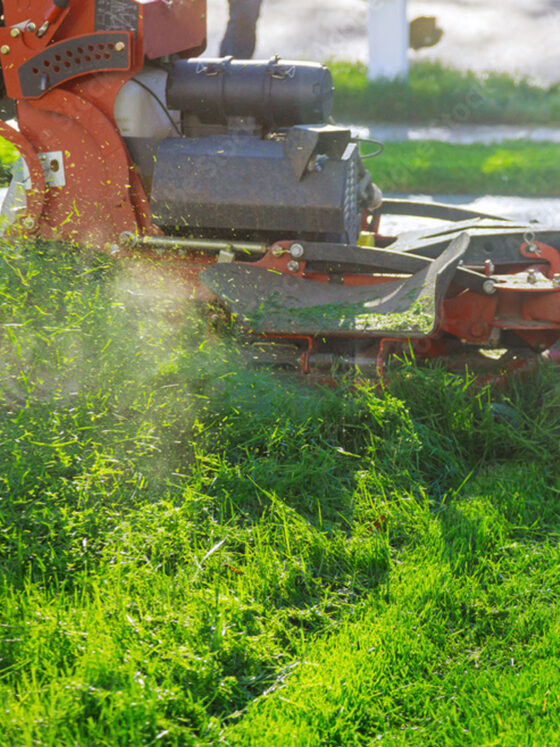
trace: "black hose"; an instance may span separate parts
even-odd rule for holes
[[[367,138],[353,137],[352,142],[373,144],[378,146],[378,150],[372,153],[364,155],[360,155],[362,160],[366,160],[377,157],[383,153],[385,146],[382,142],[371,138]]]

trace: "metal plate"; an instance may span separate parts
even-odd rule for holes
[[[95,5],[95,30],[100,31],[123,30],[130,30],[137,34],[138,28],[139,7],[135,0],[96,0]]]
[[[62,187],[66,186],[65,170],[64,165],[64,156],[62,151],[52,151],[50,152],[38,153],[38,157],[41,163],[44,172],[46,185],[50,187]]]
[[[54,87],[70,79],[82,74],[94,72],[130,69],[131,63],[130,34],[126,32],[107,32],[78,37],[49,46],[22,65],[19,70],[19,79],[23,95],[28,98],[37,98]]]
[[[371,286],[347,286],[318,282],[246,264],[215,265],[201,273],[200,278],[225,304],[230,311],[240,317],[244,325],[253,331],[265,334],[319,336],[340,335],[409,338],[421,337],[431,334],[439,325],[439,301],[443,298],[469,243],[469,236],[461,233],[439,257],[408,279]]]

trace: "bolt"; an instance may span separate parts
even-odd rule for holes
[[[485,280],[482,287],[485,294],[490,295],[494,294],[496,291],[496,285],[495,281],[491,279],[486,279],[488,280]]]
[[[23,226],[25,229],[30,231],[34,229],[36,224],[34,218],[30,216],[23,218]]]
[[[37,38],[41,38],[45,35],[48,30],[50,26],[50,22],[49,21],[45,21],[38,30],[37,33]]]
[[[290,254],[292,258],[297,259],[301,258],[303,256],[304,252],[304,248],[301,244],[295,243],[291,245],[290,250]]]
[[[37,28],[35,23],[33,22],[27,23],[26,30],[31,33],[35,33],[36,29]]]
[[[272,255],[276,257],[281,256],[285,253],[285,249],[281,246],[278,245],[272,248]]]
[[[7,45],[3,45],[0,49],[1,54],[6,55],[10,53],[10,47]]]
[[[495,270],[495,266],[491,259],[486,259],[484,263],[484,269],[485,275],[489,277],[490,276],[494,274]]]
[[[527,274],[527,283],[532,284],[534,284],[538,282],[537,274],[536,273],[534,269],[530,269]]]
[[[121,41],[120,41],[115,44],[115,50],[118,52],[122,52],[125,48],[125,43]]]
[[[19,28],[15,27],[11,29],[10,34],[12,38],[19,38],[21,35],[21,31]]]
[[[560,274],[556,273],[555,273],[553,277],[552,283],[554,288],[560,288]]]
[[[294,260],[290,260],[292,261],[289,261],[287,267],[290,272],[297,273],[300,269],[300,263]]]

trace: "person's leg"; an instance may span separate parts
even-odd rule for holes
[[[229,0],[229,7],[230,15],[228,25],[220,49],[221,56],[231,56],[242,59],[248,59],[252,57],[256,44],[256,26],[259,15],[262,0]]]

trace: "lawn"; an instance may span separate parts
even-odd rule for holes
[[[386,192],[431,194],[482,194],[536,196],[551,196],[560,195],[560,145],[520,141],[491,145],[453,145],[432,141],[413,141],[404,143],[388,143],[381,155],[365,162],[375,182]],[[364,144],[361,150],[366,154],[377,148]]]
[[[560,120],[560,86],[556,84],[546,87],[535,85],[523,79],[515,79],[503,74],[490,73],[483,75],[451,69],[437,63],[423,62],[411,66],[408,83],[387,81],[370,82],[367,78],[366,66],[359,63],[334,61],[329,63],[336,89],[334,114],[339,121],[359,123],[373,122],[420,122],[437,124],[441,126],[463,124],[534,124],[557,125]]]
[[[207,321],[206,309],[195,304],[181,286],[155,268],[57,245],[0,245],[0,717],[5,743],[13,745],[420,745],[539,745],[556,743],[560,727],[560,588],[559,511],[560,397],[556,370],[544,367],[496,394],[467,377],[405,366],[388,390],[342,382],[337,390],[321,390],[293,377],[247,367],[242,346],[231,331],[217,337]],[[491,401],[508,404],[515,416],[497,420]]]

